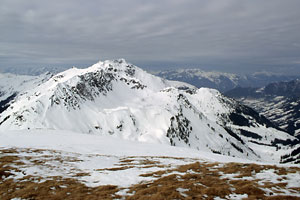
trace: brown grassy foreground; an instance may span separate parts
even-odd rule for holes
[[[268,165],[264,165],[233,163],[222,164],[218,163],[196,162],[189,164],[176,167],[178,168],[156,171],[139,175],[145,177],[153,177],[154,181],[139,183],[128,188],[121,188],[117,186],[109,185],[97,187],[88,187],[75,178],[66,178],[58,176],[43,178],[38,176],[26,175],[19,179],[13,178],[15,172],[21,172],[26,160],[32,160],[32,157],[21,157],[16,149],[5,149],[0,151],[0,200],[6,200],[18,197],[22,199],[153,199],[157,200],[162,199],[213,199],[217,197],[226,199],[230,199],[230,194],[244,195],[247,194],[247,199],[278,199],[282,200],[287,199],[300,199],[292,194],[300,194],[300,186],[292,188],[287,187],[287,179],[286,175],[291,174],[299,176],[300,168],[294,167],[287,168]],[[121,160],[119,166],[114,168],[98,169],[101,170],[126,170],[137,166],[135,157],[129,157],[129,158]],[[257,179],[256,180],[255,175],[266,170],[271,170],[281,178],[278,183]],[[152,167],[156,165],[164,169],[157,160],[152,160],[148,158],[138,162],[143,167]],[[34,164],[37,166],[46,164],[43,160],[34,160]],[[66,158],[56,157],[52,159],[57,159],[59,163],[63,163]],[[125,190],[127,191],[126,195],[120,196],[119,192]],[[76,174],[76,176],[87,176],[86,172]],[[289,191],[290,195],[285,195],[282,191]],[[44,151],[42,150],[30,150],[33,151]],[[227,175],[232,175],[229,179]]]

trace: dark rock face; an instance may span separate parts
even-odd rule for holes
[[[80,80],[79,82],[76,86],[76,93],[81,96],[85,97],[89,100],[94,100],[94,96],[97,96],[101,94],[106,96],[107,92],[112,90],[112,81],[115,80],[115,76],[111,73],[108,73],[102,70],[99,71],[93,72],[92,72],[79,76]]]
[[[192,130],[192,125],[191,127],[190,122],[181,112],[176,115],[172,117],[171,116],[170,122],[171,120],[171,124],[168,130],[167,131],[167,137],[170,138],[170,142],[172,146],[176,146],[176,141],[179,140],[177,141],[183,140],[187,145],[189,142],[189,137]]]
[[[69,109],[74,108],[72,109],[80,108],[80,102],[88,100],[93,101],[95,97],[101,94],[106,95],[108,91],[112,90],[112,81],[116,79],[112,73],[108,73],[103,70],[99,70],[99,71],[87,73],[84,75],[79,76],[80,80],[75,86],[64,85],[60,84],[54,94],[51,98],[51,105],[58,105],[63,104]]]
[[[289,163],[294,162],[296,164],[300,164],[300,145],[299,147],[295,149],[292,151],[291,152],[291,153],[281,156],[281,163]]]
[[[17,93],[13,93],[13,94],[4,100],[2,101],[0,101],[0,113],[1,113],[6,110],[9,106],[11,101],[13,101],[17,95]],[[0,95],[1,97],[1,93]]]
[[[259,135],[255,133],[241,129],[240,128],[240,133],[244,136],[249,137],[255,139],[260,139],[258,140],[262,139],[262,136]]]

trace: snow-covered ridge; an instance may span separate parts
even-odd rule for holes
[[[46,129],[65,130],[84,133],[106,135],[129,140],[162,144],[185,147],[248,159],[275,162],[279,162],[282,156],[291,154],[298,146],[293,145],[297,139],[277,129],[274,125],[251,109],[241,105],[235,101],[225,97],[216,90],[205,88],[198,89],[186,83],[170,81],[154,76],[127,62],[123,59],[99,62],[89,68],[83,69],[73,68],[53,76],[49,80],[24,91],[0,116],[0,131],[11,130],[38,129]],[[297,162],[297,158],[292,158],[289,162]]]

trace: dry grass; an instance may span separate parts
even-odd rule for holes
[[[109,168],[97,169],[97,171],[115,171],[126,170],[134,167],[130,166],[122,166],[124,167],[119,167]]]
[[[298,197],[289,196],[285,195],[280,195],[276,196],[272,196],[264,198],[267,200],[299,200],[300,198]]]
[[[229,163],[219,167],[217,162],[208,164],[196,162],[191,164],[179,166],[177,169],[171,170],[159,171],[140,175],[148,177],[151,176],[160,178],[150,183],[139,184],[134,186],[130,189],[130,193],[135,193],[128,199],[150,199],[154,196],[150,195],[155,193],[155,199],[168,199],[170,195],[177,199],[214,199],[215,197],[228,198],[228,195],[233,193],[238,194],[247,194],[249,199],[282,199],[280,200],[289,199],[300,199],[299,197],[278,195],[271,196],[267,196],[266,192],[263,189],[267,188],[276,192],[276,189],[286,189],[287,184],[286,182],[276,183],[264,182],[263,186],[258,184],[259,180],[255,179],[251,180],[232,180],[225,178],[221,178],[220,172],[224,172],[221,174],[239,174],[234,178],[239,178],[252,176],[263,171],[263,170],[274,169],[276,174],[281,175],[286,175],[289,173],[295,173],[300,171],[300,169],[295,167],[289,168],[282,168],[275,166],[270,166],[268,165],[264,166],[252,164]],[[175,188],[182,188],[189,189],[185,193],[186,197],[177,192]],[[290,188],[291,191],[294,190],[296,195],[300,188]],[[186,173],[183,175],[179,175],[182,173]],[[177,172],[180,174],[173,174]]]
[[[10,177],[15,172],[22,172],[16,166],[22,166],[25,164],[19,161],[20,157],[14,155],[19,153],[16,149],[3,149],[5,150],[0,150],[0,154],[5,156],[0,156],[0,200],[8,200],[16,197],[24,199],[51,199],[55,200],[62,199],[117,199],[121,196],[114,194],[120,190],[117,186],[112,186],[110,185],[92,188],[88,187],[74,179],[69,178],[65,178],[58,176],[50,177],[46,180],[40,177],[30,176],[24,176],[23,178],[16,180]],[[33,158],[28,156],[23,158],[30,160],[36,165],[44,165],[44,160],[32,160]],[[88,173],[78,173],[74,176],[88,176]],[[40,153],[44,150],[33,150],[30,152]],[[63,162],[64,159],[60,158],[58,160]]]
[[[159,176],[160,178],[150,183],[138,184],[130,188],[130,192],[135,194],[128,199],[201,199],[205,197],[208,199],[213,199],[213,197],[221,197],[225,198],[225,196],[231,194],[230,186],[226,182],[226,181],[219,178],[221,176],[216,173],[218,172],[210,171],[210,166],[214,166],[216,164],[212,164],[204,165],[197,162],[191,164],[179,166],[177,169],[164,171],[160,171],[152,174],[155,176]],[[176,188],[182,188],[188,190],[182,195]],[[175,173],[177,172],[180,174],[175,174],[167,175],[169,173]],[[151,175],[150,173],[148,174],[143,174],[143,176],[147,176]],[[180,175],[183,173],[185,175]]]
[[[242,177],[251,176],[254,174],[260,173],[261,172],[265,170],[273,169],[277,175],[286,175],[292,173],[296,173],[300,169],[296,167],[290,167],[288,168],[284,167],[280,167],[273,165],[266,165],[248,164],[232,163],[228,163],[222,168],[220,169],[226,174],[238,173],[241,175],[237,176],[237,178]]]
[[[161,163],[158,161],[152,159],[154,158],[149,157],[145,157],[141,156],[139,157],[130,157],[130,159],[126,158],[120,160],[119,166],[135,166],[148,165],[146,166],[151,165],[158,165]]]
[[[20,150],[14,149],[2,149],[0,153],[0,200],[6,200],[18,197],[24,199],[120,199],[121,197],[117,192],[124,189],[128,189],[128,195],[122,198],[129,199],[153,199],[157,200],[164,199],[212,199],[219,197],[229,199],[228,195],[233,194],[247,194],[249,199],[265,199],[269,200],[300,199],[299,197],[283,195],[280,191],[288,189],[292,193],[298,194],[300,191],[300,187],[287,188],[287,183],[285,179],[286,174],[300,173],[300,168],[294,167],[287,168],[268,165],[265,166],[253,164],[229,163],[221,165],[217,163],[194,162],[190,164],[182,165],[172,169],[161,170],[149,173],[141,174],[142,177],[153,177],[153,181],[139,183],[128,188],[121,188],[111,185],[96,187],[88,187],[74,178],[88,175],[85,171],[75,174],[73,178],[65,178],[58,176],[54,176],[46,178],[35,176],[25,176],[21,179],[16,180],[12,178],[14,172],[22,172],[20,169],[25,165],[21,160],[30,160],[35,165],[41,165],[46,166],[44,160],[40,160],[30,156],[20,158],[18,154]],[[129,157],[120,160],[119,166],[99,170],[116,171],[129,169],[134,167],[137,168],[158,167],[156,166],[166,167],[159,162],[157,157]],[[242,177],[254,177],[254,175],[273,168],[273,172],[281,176],[282,181],[278,183],[254,179],[243,180]],[[45,155],[45,159],[53,159],[63,164],[66,159],[70,162],[82,161],[71,157],[67,158],[59,157],[58,153],[53,150],[53,157],[50,155]],[[223,174],[236,174],[233,180],[229,178],[223,178]],[[27,150],[23,151],[38,153],[43,153],[44,150]],[[265,188],[274,193],[267,194]],[[180,192],[177,188],[181,188],[184,192]],[[164,159],[172,159],[169,156]],[[182,160],[185,158],[175,158]]]
[[[52,177],[54,178],[41,183],[37,183],[30,181],[26,181],[27,178],[22,181],[16,183],[11,179],[6,180],[0,186],[0,199],[4,200],[8,200],[17,197],[24,199],[108,199],[119,198],[121,197],[115,194],[119,189],[115,186],[105,186],[93,188],[86,187],[84,184],[78,182],[73,179],[64,179],[60,177]]]

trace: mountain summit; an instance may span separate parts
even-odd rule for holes
[[[186,83],[166,80],[147,73],[141,69],[127,62],[123,59],[99,62],[88,68],[84,69],[72,68],[53,76],[46,81],[24,91],[18,95],[9,103],[9,107],[0,114],[0,130],[47,129],[67,130],[92,134],[110,135],[115,137],[137,141],[168,144],[169,145],[185,147],[227,155],[255,160],[278,162],[289,162],[296,163],[300,161],[297,152],[299,150],[298,139],[280,130],[268,120],[250,108],[242,105],[231,99],[224,96],[216,90],[205,88],[198,89]]]

